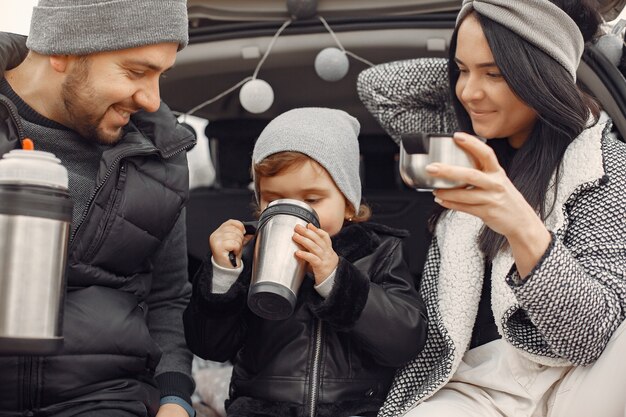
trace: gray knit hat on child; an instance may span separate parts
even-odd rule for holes
[[[361,127],[357,120],[344,111],[326,108],[298,108],[286,112],[273,119],[265,128],[256,141],[252,157],[252,163],[256,164],[272,154],[287,151],[300,152],[310,157],[327,170],[339,189],[358,213],[361,202],[361,185],[359,173],[359,150],[358,135]],[[257,183],[255,178],[255,192],[258,201]]]
[[[188,44],[188,26],[186,0],[39,0],[38,4],[33,10],[29,36],[27,40],[27,48],[43,55],[86,55],[99,52],[119,50],[168,42],[179,43],[179,51]]]

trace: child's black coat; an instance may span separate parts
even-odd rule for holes
[[[426,310],[402,254],[401,238],[406,236],[406,232],[371,223],[357,223],[345,227],[333,239],[333,247],[340,257],[333,290],[325,300],[314,290],[312,278],[305,279],[300,291],[295,312],[288,320],[270,321],[257,317],[248,309],[246,301],[251,272],[252,245],[247,246],[243,256],[244,271],[226,294],[211,294],[212,269],[210,256],[194,279],[192,299],[184,315],[185,331],[188,344],[193,352],[203,358],[219,361],[231,360],[234,364],[228,412],[230,416],[302,416],[311,414],[311,406],[315,404],[316,415],[338,417],[375,413],[381,405],[390,386],[395,369],[414,357],[423,347],[426,336]],[[317,381],[312,380],[316,366],[319,370]],[[321,346],[316,361],[316,345]]]

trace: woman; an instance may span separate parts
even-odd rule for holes
[[[584,36],[570,14],[587,22],[594,13],[584,2],[574,1],[558,6],[547,0],[464,0],[450,47],[449,74],[454,106],[461,132],[454,135],[457,144],[476,159],[476,170],[432,163],[428,168],[430,175],[470,184],[469,188],[434,191],[435,201],[443,208],[434,223],[434,236],[423,275],[422,290],[429,316],[428,341],[419,356],[399,371],[380,416],[533,416],[614,415],[614,409],[584,409],[593,403],[588,387],[622,364],[626,342],[626,326],[620,326],[626,316],[626,145],[609,135],[610,125],[597,123],[598,106],[576,87],[576,72],[584,46]],[[487,138],[487,145],[475,136]]]

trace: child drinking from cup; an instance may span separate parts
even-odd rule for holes
[[[382,405],[396,369],[415,356],[424,345],[427,325],[423,303],[402,253],[402,239],[407,232],[368,222],[371,210],[361,202],[359,168],[358,121],[343,111],[324,108],[299,108],[283,113],[268,124],[256,142],[252,157],[255,192],[259,210],[263,210],[273,201],[286,198],[308,203],[318,215],[321,227],[296,225],[292,239],[301,248],[294,253],[280,256],[294,256],[306,262],[308,274],[300,288],[294,313],[285,320],[266,320],[252,313],[246,302],[252,272],[253,246],[240,220],[227,220],[210,237],[211,254],[194,279],[192,299],[184,314],[185,331],[189,349],[202,358],[218,361],[231,360],[234,364],[227,410],[228,416],[374,416]],[[236,268],[229,259],[231,252],[236,256]]]

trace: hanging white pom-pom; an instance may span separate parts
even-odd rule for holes
[[[241,104],[248,112],[257,114],[267,111],[273,103],[274,99],[274,93],[272,87],[265,81],[258,79],[252,79],[243,85],[239,93],[239,97]]]
[[[315,59],[314,65],[317,75],[321,78],[326,81],[332,82],[340,80],[345,77],[349,69],[349,62],[348,58],[344,52],[337,48],[332,47],[328,47],[319,52]]]

